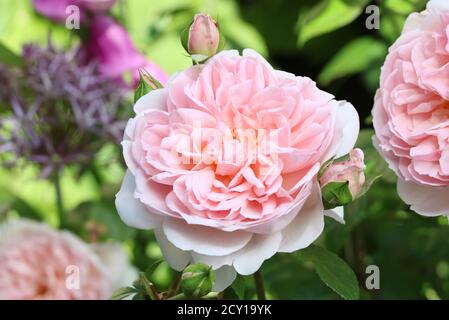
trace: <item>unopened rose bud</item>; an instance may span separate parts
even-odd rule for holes
[[[193,297],[198,298],[207,295],[211,291],[215,281],[215,274],[211,267],[207,265],[201,263],[197,263],[189,266],[185,269],[182,275],[181,284],[181,288],[183,292],[186,297]]]
[[[319,179],[321,185],[323,197],[325,203],[325,207],[329,208],[348,204],[356,198],[360,193],[365,182],[364,167],[364,152],[360,149],[353,149],[350,153],[349,160],[335,163],[329,165]]]
[[[217,22],[208,15],[200,13],[195,15],[194,20],[187,32],[184,33],[182,39],[183,45],[186,50],[192,57],[195,61],[200,62],[205,60],[215,54],[219,50],[220,44],[220,34]]]

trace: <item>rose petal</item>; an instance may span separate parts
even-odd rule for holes
[[[344,101],[339,101],[338,104],[335,123],[335,131],[334,138],[331,144],[330,150],[325,158],[326,161],[333,156],[337,158],[341,157],[349,153],[353,148],[357,140],[359,132],[360,126],[358,113],[351,103]]]
[[[157,215],[153,214],[146,210],[145,206],[134,196],[136,186],[135,183],[135,179],[131,172],[127,169],[120,191],[116,194],[115,204],[118,212],[123,222],[128,225],[140,229],[151,229],[156,228],[162,225],[162,219]]]
[[[449,189],[446,187],[433,187],[419,184],[412,182],[405,181],[402,179],[398,178],[397,187],[398,194],[404,202],[411,206],[410,209],[422,215],[431,217],[449,213]]]
[[[168,89],[163,88],[153,90],[139,98],[134,106],[134,110],[136,114],[139,114],[149,110],[160,110],[162,111],[167,110],[167,104],[166,102],[168,94]]]
[[[222,291],[231,285],[234,281],[237,275],[235,270],[233,267],[229,266],[224,266],[214,271],[216,272],[215,273],[215,282],[212,291],[216,292],[220,292]]]
[[[330,210],[325,210],[324,213],[327,216],[332,218],[338,222],[342,224],[345,224],[344,217],[344,207],[342,206],[338,207],[337,207]]]
[[[156,229],[154,232],[157,241],[160,247],[165,259],[170,266],[172,268],[177,271],[181,271],[190,263],[191,257],[190,253],[182,250],[173,245],[167,238],[164,233],[162,229]]]
[[[185,222],[178,219],[169,218],[164,220],[163,226],[163,230],[168,240],[177,247],[185,251],[189,251],[191,250],[201,254],[216,256],[223,256],[234,252],[242,248],[250,241],[252,234],[247,232],[241,231],[227,232],[212,228],[195,225],[189,225]]]
[[[282,232],[282,236],[283,238],[280,247],[279,252],[292,252],[307,247],[317,239],[322,232],[324,227],[324,219],[323,206],[321,198],[321,192],[318,184],[315,183],[314,190],[301,211],[296,217]]]
[[[239,253],[235,259],[233,264],[235,268],[238,273],[244,275],[248,275],[252,274],[258,270],[261,266],[264,261],[270,258],[278,251],[280,244],[282,240],[282,236],[281,232],[271,234],[267,235],[257,234],[253,235],[252,239],[244,248],[239,251]]]

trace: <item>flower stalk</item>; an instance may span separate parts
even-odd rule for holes
[[[261,273],[259,269],[258,271],[254,273],[254,277],[256,289],[258,300],[266,300],[266,296],[264,283],[262,274]]]

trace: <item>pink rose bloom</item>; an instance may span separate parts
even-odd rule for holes
[[[323,174],[320,179],[320,183],[322,187],[332,182],[349,182],[349,190],[354,200],[360,192],[365,181],[364,168],[365,168],[364,161],[364,152],[360,149],[356,148],[351,151],[349,155],[349,160],[341,162],[337,162],[330,165]]]
[[[342,156],[352,149],[359,131],[358,114],[350,103],[335,101],[332,95],[318,89],[311,79],[276,70],[256,52],[246,49],[241,56],[234,50],[220,52],[202,65],[193,66],[172,77],[164,88],[152,91],[138,100],[134,108],[136,116],[128,122],[123,143],[124,156],[128,169],[120,191],[116,197],[116,207],[123,221],[130,226],[143,229],[153,229],[167,262],[176,270],[181,270],[190,262],[201,262],[211,265],[216,272],[215,291],[224,290],[234,279],[237,272],[245,276],[256,272],[264,261],[278,252],[290,252],[309,246],[321,233],[324,226],[324,212],[317,175],[321,165],[333,156]]]
[[[381,73],[380,88],[376,94],[373,112],[375,131],[374,144],[398,176],[398,194],[417,213],[428,216],[447,215],[449,211],[449,65],[449,0],[430,0],[424,12],[411,14],[407,20],[402,34],[390,49]]]
[[[106,16],[95,16],[92,21],[90,29],[90,36],[88,42],[84,44],[84,51],[88,59],[95,59],[99,64],[99,69],[101,73],[110,78],[116,78],[125,86],[129,87],[130,85],[125,83],[124,76],[127,72],[131,75],[132,79],[131,87],[135,87],[139,79],[139,69],[143,68],[161,83],[165,83],[168,77],[161,68],[155,64],[147,60],[134,46],[126,30],[120,25],[115,22],[113,18]]]
[[[111,244],[101,245],[89,245],[83,242],[68,232],[58,232],[53,230],[46,225],[26,220],[11,220],[0,226],[0,300],[33,299],[109,299],[114,290],[123,285],[130,285],[136,273],[133,268],[129,267],[127,256],[119,246]]]
[[[66,11],[66,8],[71,5],[75,5],[79,7],[80,13],[84,13],[84,11],[88,11],[94,13],[100,13],[109,11],[116,2],[118,0],[33,0],[33,5],[36,11],[50,19],[59,22],[64,22],[69,15]]]

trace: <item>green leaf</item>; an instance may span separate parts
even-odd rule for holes
[[[139,281],[140,279],[140,288],[143,289],[144,292],[140,292],[141,294],[145,293],[147,295],[152,299],[150,300],[158,300],[160,299],[153,284],[149,281],[144,272],[142,272],[141,271]]]
[[[21,217],[30,219],[38,221],[42,220],[42,215],[27,202],[22,199],[16,196],[10,205],[10,208],[17,211]]]
[[[343,206],[350,203],[353,199],[349,189],[349,182],[348,181],[344,182],[331,182],[322,187],[322,196],[325,209],[331,209],[339,206]]]
[[[328,62],[319,75],[318,80],[321,84],[326,85],[339,78],[349,75],[355,74],[367,70],[374,62],[383,60],[387,52],[387,45],[371,37],[361,37],[352,41],[345,46]]]
[[[143,78],[142,73],[140,73],[140,78],[139,83],[134,93],[134,103],[135,103],[143,96],[152,90],[152,89],[149,84],[147,84]]]
[[[324,0],[321,1],[303,15],[300,15],[298,22],[298,44],[301,46],[311,39],[329,32],[333,31],[350,23],[356,19],[362,12],[369,0]]]
[[[140,71],[139,69],[140,78],[138,86],[135,91],[134,96],[134,103],[135,103],[143,96],[153,90],[163,87],[161,83],[152,76],[145,70],[141,69]]]
[[[398,14],[405,15],[407,15],[415,11],[420,11],[424,8],[426,0],[384,0],[383,4],[385,8],[386,9],[390,10]]]
[[[243,276],[239,275],[238,275],[232,284],[231,287],[237,296],[240,300],[243,300],[245,296],[245,280]]]
[[[345,299],[350,300],[354,300],[359,299],[359,287],[357,278],[354,272],[348,265],[348,264],[335,254],[319,246],[312,245],[298,252],[299,257],[306,260],[312,261],[315,267],[315,269],[321,280],[329,287]]]
[[[162,262],[164,262],[164,260],[163,259],[159,259],[148,267],[145,271],[145,275],[150,279],[153,273]]]
[[[114,292],[111,297],[111,300],[122,300],[128,297],[133,294],[135,294],[138,292],[135,288],[129,287],[121,287]]]
[[[224,41],[226,38],[226,44],[231,48],[239,49],[248,48],[253,49],[265,57],[268,53],[268,49],[264,38],[260,33],[258,29],[240,17],[240,9],[236,1],[217,1],[217,2],[214,12],[210,12],[214,17],[216,13],[216,19],[219,24],[221,37],[219,47],[220,51],[224,45]],[[205,4],[200,10],[207,11]]]
[[[8,65],[17,66],[21,66],[23,65],[23,61],[21,57],[16,54],[4,45],[5,44],[0,43],[0,63]]]

